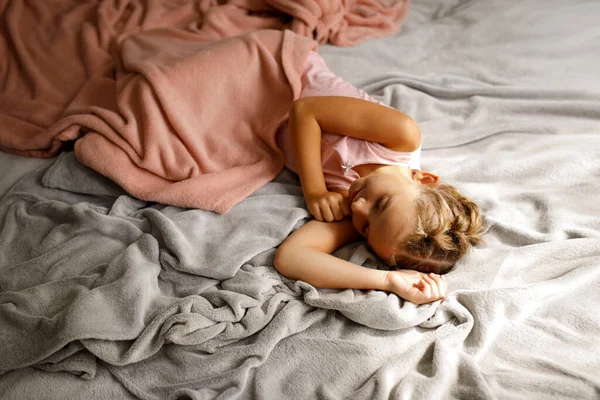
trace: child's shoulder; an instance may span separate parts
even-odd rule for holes
[[[333,96],[338,96],[356,98],[370,101],[385,106],[385,105],[372,97],[364,91],[360,89],[338,76],[330,70],[321,56],[317,52],[312,51],[307,58],[304,71],[302,78],[302,91],[300,97]]]

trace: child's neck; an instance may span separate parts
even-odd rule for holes
[[[364,164],[353,167],[354,170],[362,177],[375,173],[382,173],[394,175],[400,175],[410,177],[411,175],[411,168],[395,165],[371,164]]]

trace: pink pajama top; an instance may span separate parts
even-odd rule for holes
[[[352,182],[360,176],[352,168],[359,165],[368,164],[401,165],[412,169],[420,169],[420,148],[412,152],[405,152],[393,151],[378,143],[326,132],[322,132],[321,149],[322,167],[326,184],[329,189],[336,188],[347,190]],[[317,52],[312,51],[308,56],[302,78],[303,89],[299,97],[326,96],[342,96],[362,99],[381,104],[363,91],[344,81],[329,70],[325,62]],[[286,167],[297,173],[290,140],[287,122],[280,129],[278,135],[278,142],[284,153]]]

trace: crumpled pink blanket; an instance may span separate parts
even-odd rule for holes
[[[74,141],[75,151],[80,162],[112,179],[135,197],[183,207],[202,208],[222,213],[275,176],[282,168],[282,157],[275,141],[275,133],[300,90],[299,77],[306,54],[320,41],[349,46],[365,39],[388,34],[398,29],[406,13],[409,1],[363,0],[210,0],[180,1],[154,0],[85,2],[70,0],[47,2],[30,2],[23,0],[0,0],[0,53],[7,56],[0,58],[0,149],[27,156],[51,157]]]
[[[127,73],[117,78],[116,104],[91,105],[99,94],[113,91],[112,85],[100,83],[79,92],[65,117],[50,129],[51,135],[61,141],[78,139],[75,143],[75,154],[80,162],[113,180],[136,198],[182,207],[199,208],[223,213],[275,177],[283,169],[283,154],[276,141],[276,131],[286,118],[293,100],[300,96],[303,65],[309,51],[316,47],[315,42],[288,31],[263,30],[209,43],[197,42],[194,35],[178,31],[163,30],[130,37],[123,42],[121,48],[123,68]],[[113,101],[115,96],[104,96],[104,101]]]

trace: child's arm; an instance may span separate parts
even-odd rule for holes
[[[321,288],[356,289],[370,289],[390,291],[407,300],[417,304],[428,303],[444,297],[446,293],[446,285],[442,277],[432,274],[428,275],[409,270],[389,271],[377,270],[366,268],[338,258],[329,254],[340,247],[358,239],[358,235],[352,226],[351,221],[345,219],[338,222],[326,223],[313,220],[308,222],[287,238],[278,250],[275,259],[275,266],[280,273],[292,279],[299,279]]]
[[[347,97],[332,97],[324,96],[303,98],[295,101],[290,112],[289,126],[294,156],[308,209],[318,221],[327,221],[340,220],[350,213],[342,195],[328,191],[325,184],[321,163],[321,134],[323,130],[329,132],[380,143],[393,150],[410,152],[416,150],[420,145],[421,137],[418,125],[409,117],[394,109],[365,100]]]

